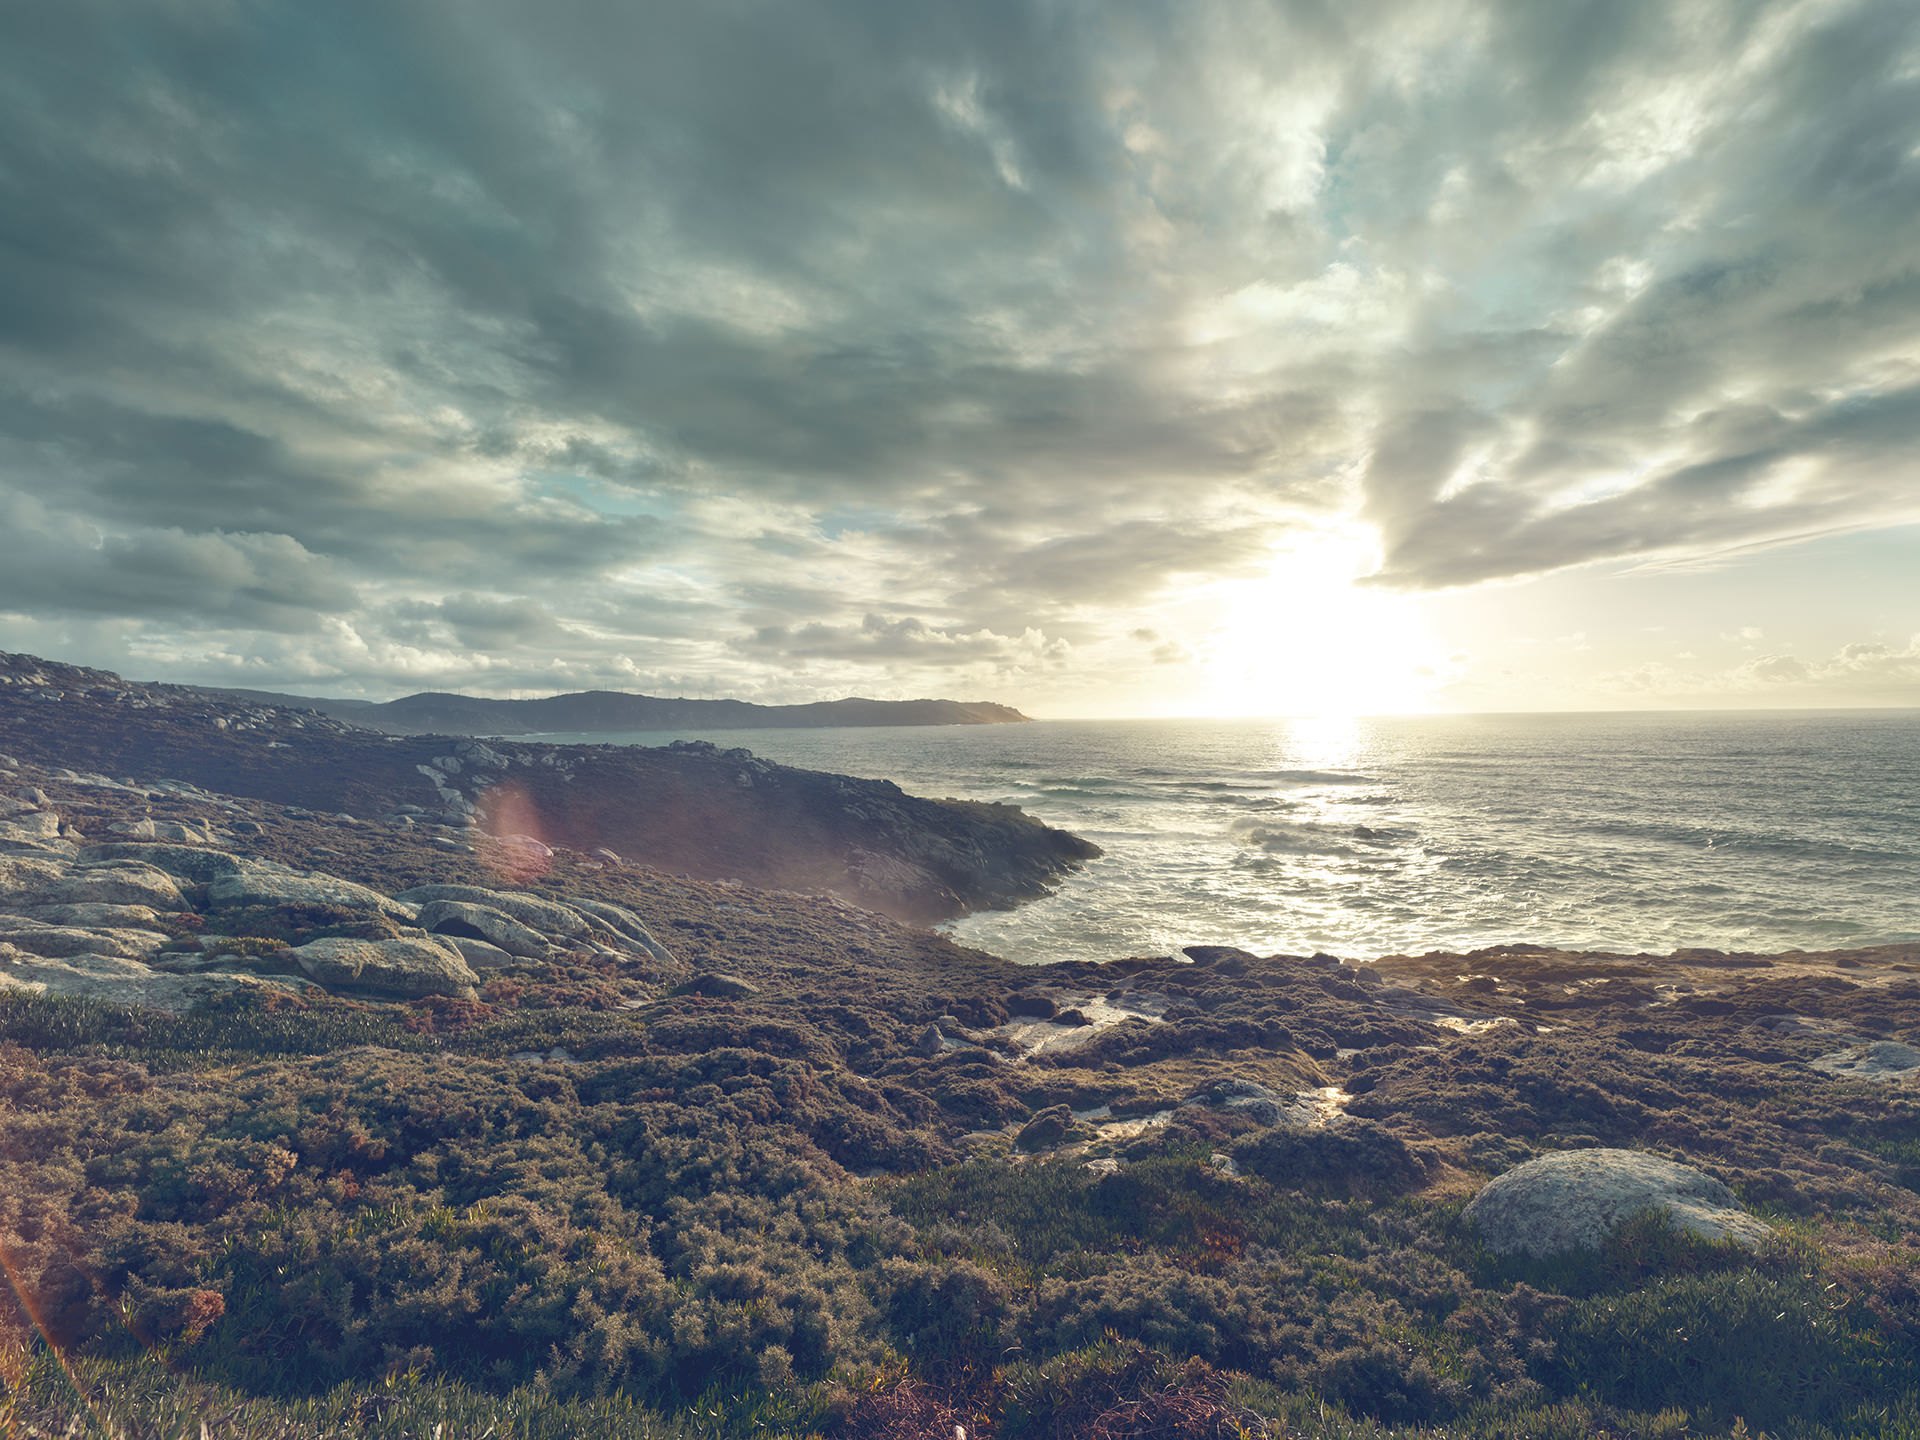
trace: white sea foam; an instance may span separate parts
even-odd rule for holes
[[[1418,717],[1368,720],[1059,722],[918,729],[731,731],[700,736],[803,767],[894,779],[910,792],[1005,801],[1096,841],[1108,852],[1049,898],[1013,911],[978,914],[949,927],[958,939],[1024,962],[1166,954],[1192,943],[1232,944],[1260,953],[1326,951],[1352,957],[1518,941],[1632,952],[1693,946],[1770,951],[1920,941],[1920,711],[1816,713]],[[648,734],[626,738],[653,745],[688,736]]]

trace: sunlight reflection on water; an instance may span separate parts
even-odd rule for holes
[[[1060,722],[933,729],[721,732],[706,736],[792,765],[894,779],[910,792],[1005,801],[1096,841],[1108,852],[1050,897],[1013,911],[977,914],[947,927],[955,939],[1026,962],[1168,954],[1189,943],[1234,944],[1258,953],[1327,951],[1357,957],[1519,941],[1630,952],[1692,946],[1770,951],[1920,941],[1920,712],[1481,716],[1223,721]]]

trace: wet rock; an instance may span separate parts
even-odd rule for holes
[[[1073,1124],[1073,1116],[1069,1105],[1059,1104],[1037,1112],[1016,1134],[1015,1143],[1018,1148],[1031,1151],[1055,1147],[1066,1137]]]
[[[1048,1020],[1054,1016],[1058,1007],[1056,1001],[1050,996],[1036,992],[1021,992],[1006,997],[1005,1005],[1010,1015],[1022,1016]]]
[[[440,935],[485,941],[510,955],[533,959],[545,958],[551,948],[546,937],[499,910],[483,904],[454,900],[431,900],[420,908],[416,923],[425,930]]]
[[[1730,1241],[1754,1249],[1771,1234],[1768,1225],[1744,1212],[1727,1186],[1694,1168],[1638,1151],[1602,1148],[1555,1152],[1518,1166],[1489,1183],[1464,1212],[1478,1228],[1487,1247],[1498,1255],[1523,1254],[1538,1258],[1574,1251],[1598,1249],[1620,1223],[1648,1210],[1662,1211],[1676,1228],[1712,1241]]]
[[[475,999],[477,977],[455,946],[439,940],[406,938],[376,941],[331,937],[309,941],[291,952],[305,974],[330,988],[366,989],[409,998],[440,994],[465,999]]]
[[[694,976],[675,990],[675,994],[691,994],[720,999],[744,999],[760,993],[759,987],[735,975],[718,972],[711,972]]]
[[[1196,945],[1184,947],[1183,952],[1197,968],[1210,968],[1223,975],[1236,976],[1245,974],[1249,968],[1259,963],[1258,957],[1238,948],[1225,946]]]

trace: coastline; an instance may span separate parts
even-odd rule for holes
[[[1025,968],[832,896],[675,873],[613,855],[409,816],[384,821],[217,791],[175,778],[135,786],[11,755],[0,822],[0,1122],[4,1252],[29,1309],[0,1312],[0,1405],[44,1429],[79,1413],[47,1346],[59,1346],[99,1414],[130,1424],[185,1405],[297,1434],[422,1432],[459,1415],[473,1435],[513,1406],[564,1433],[677,1435],[696,1396],[740,1433],[871,1437],[908,1415],[921,1432],[1084,1435],[1147,1413],[1158,1433],[1411,1434],[1398,1427],[1728,1434],[1810,1418],[1858,1434],[1920,1358],[1920,945],[1779,955],[1573,953],[1524,944],[1347,961],[1195,943],[1176,953]],[[1537,1262],[1498,1257],[1465,1208],[1490,1181],[1568,1152],[1655,1158],[1724,1187],[1756,1249],[1703,1241],[1630,1216],[1591,1253]],[[136,701],[31,701],[36,717]],[[201,719],[206,755],[237,738]]]

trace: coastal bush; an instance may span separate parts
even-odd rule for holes
[[[1639,1409],[1681,1406],[1725,1425],[1740,1417],[1755,1427],[1842,1423],[1892,1382],[1910,1382],[1920,1371],[1920,1355],[1829,1302],[1823,1285],[1807,1277],[1730,1272],[1657,1280],[1637,1290],[1597,1295],[1571,1304],[1550,1328],[1553,1356],[1538,1368],[1543,1381],[1562,1394],[1577,1388],[1616,1406]]]
[[[1336,1127],[1274,1126],[1240,1139],[1230,1149],[1237,1167],[1278,1187],[1302,1189],[1339,1195],[1385,1197],[1419,1187],[1428,1177],[1430,1165],[1402,1138],[1376,1121],[1357,1120]]]

